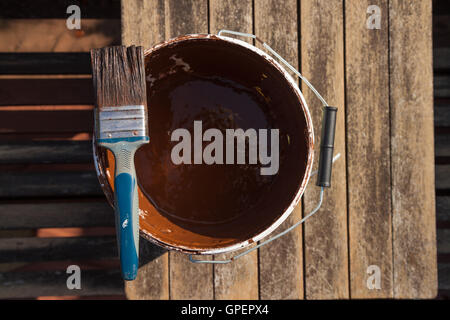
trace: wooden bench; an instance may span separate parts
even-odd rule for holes
[[[333,188],[327,190],[322,210],[301,228],[231,264],[223,265],[193,265],[182,254],[165,251],[141,239],[141,266],[137,280],[125,285],[126,296],[131,299],[304,299],[393,298],[435,298],[437,286],[434,157],[431,16],[431,6],[428,2],[376,1],[347,0],[344,5],[342,1],[208,0],[123,0],[121,5],[122,43],[149,46],[172,37],[189,33],[216,33],[222,28],[257,34],[304,74],[331,104],[339,107],[335,150],[342,155],[333,167]],[[77,295],[122,297],[123,291],[116,256],[112,209],[106,204],[93,171],[89,138],[92,127],[92,98],[87,53],[8,54],[0,54],[0,166],[0,229],[4,230],[0,244],[0,298]],[[436,178],[440,291],[443,298],[449,293],[449,169],[449,83],[446,58],[438,58],[440,72],[435,78],[436,116]],[[9,230],[82,227],[84,233],[95,232],[96,236],[41,238],[27,231],[19,237]],[[280,230],[297,221],[315,205],[318,194],[312,183],[299,206]],[[67,290],[65,268],[72,263],[81,265],[83,289],[77,292]],[[321,107],[311,92],[302,85],[319,138]],[[367,6],[377,4],[381,10],[381,30],[366,29]],[[368,267],[376,264],[381,270],[381,289],[368,289]]]

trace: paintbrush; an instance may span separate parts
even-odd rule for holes
[[[137,185],[134,164],[134,154],[138,148],[149,141],[147,121],[146,88],[143,49],[139,47],[115,46],[91,50],[91,57],[94,91],[96,95],[95,124],[95,139],[99,145],[108,149],[115,155],[115,173],[114,177],[116,229],[121,265],[122,275],[125,280],[133,280],[137,277],[139,244],[139,209]]]

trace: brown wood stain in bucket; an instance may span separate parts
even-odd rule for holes
[[[230,246],[252,238],[266,229],[276,221],[290,205],[304,180],[310,144],[307,123],[299,98],[283,75],[275,66],[253,51],[215,37],[202,36],[198,38],[177,38],[146,54],[146,69],[150,143],[139,149],[134,159],[140,188],[141,230],[151,240],[176,249],[193,250],[205,250]],[[173,146],[179,142],[171,142],[171,134],[175,129],[184,128],[189,130],[193,139],[193,122],[201,119],[203,132],[210,128],[218,128],[225,135],[225,129],[280,129],[280,166],[277,174],[266,176],[260,174],[261,164],[172,164],[171,153]],[[114,161],[111,153],[98,149],[99,165],[108,178],[103,188],[111,188],[113,184]],[[210,143],[204,142],[203,147]]]

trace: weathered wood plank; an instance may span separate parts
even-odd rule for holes
[[[92,196],[103,196],[95,171],[83,171],[79,172],[63,171],[51,171],[47,172],[2,172],[0,175],[0,198],[46,197],[55,197]]]
[[[450,76],[446,75],[435,75],[434,78],[434,96],[438,98],[446,98],[450,97]]]
[[[76,5],[80,7],[81,18],[92,19],[98,18],[119,19],[120,17],[120,0],[98,1],[89,1],[77,0],[65,1],[43,0],[37,2],[33,0],[24,0],[20,1],[4,1],[0,3],[0,18],[17,19],[30,19],[34,18],[45,19],[65,19],[70,15],[66,13],[68,5]]]
[[[431,2],[427,1],[406,2],[397,0],[391,0],[389,8],[390,44],[390,84],[391,122],[391,151],[393,228],[394,298],[434,298],[437,294],[436,241],[434,163],[433,102],[432,33],[432,15]]]
[[[164,300],[169,299],[169,283],[168,260],[168,255],[167,251],[158,246],[155,245],[144,239],[140,238],[139,251],[139,269],[137,277],[134,281],[129,281],[125,282],[125,292],[128,299],[139,300]]]
[[[120,19],[81,19],[81,30],[71,30],[67,28],[66,19],[0,19],[0,39],[2,39],[0,46],[0,52],[79,52],[88,51],[92,48],[97,48],[112,45],[116,45],[120,43]],[[39,9],[39,11],[47,11],[45,10]]]
[[[433,65],[434,69],[442,70],[445,69],[447,70],[450,69],[450,48],[434,48],[433,51]]]
[[[41,110],[37,111],[29,110],[3,110],[0,106],[0,133],[30,133],[39,132],[43,133],[56,132],[91,132],[93,129],[93,110]]]
[[[391,209],[389,113],[388,7],[387,0],[370,1],[352,0],[345,2],[346,99],[347,105],[346,115],[348,195],[350,274],[350,297],[355,298],[388,298],[393,296],[392,235]],[[369,5],[378,5],[381,10],[381,29],[366,29],[366,20],[369,16],[365,13]],[[381,289],[369,289],[367,285],[368,269],[372,264],[378,266],[381,271]]]
[[[81,289],[77,290],[69,290],[66,283],[67,279],[70,275],[65,270],[57,271],[23,272],[8,272],[0,273],[0,299],[23,298],[32,298],[40,296],[76,296],[117,295],[123,295],[123,281],[121,277],[120,270],[81,270]]]
[[[257,252],[255,251],[229,264],[223,265],[214,265],[214,287],[215,299],[258,299],[258,263]],[[241,1],[227,1],[210,0],[210,33],[217,33],[222,29],[229,29],[248,33],[252,33],[252,1],[247,0]],[[218,260],[227,259],[236,254],[235,252],[228,254],[216,255],[214,258]],[[248,39],[241,39],[250,43],[252,42]]]
[[[13,105],[94,105],[94,98],[92,86],[92,80],[89,78],[35,78],[8,79],[0,78],[0,105],[8,106]]]
[[[0,164],[4,164],[57,163],[87,163],[92,162],[92,141],[13,141],[11,142],[0,142]],[[0,115],[2,114],[0,110]]]
[[[87,227],[93,227],[114,226],[114,213],[112,207],[104,200],[102,201],[70,202],[36,203],[0,204],[0,230],[24,229],[45,228]]]
[[[62,260],[104,259],[117,257],[117,244],[115,236],[104,236],[102,237],[79,237],[57,238],[36,238],[32,237],[22,238],[3,238],[0,242],[0,263],[11,262],[53,261]]]
[[[435,106],[434,109],[434,125],[437,127],[450,127],[450,106]]]
[[[439,283],[439,290],[450,290],[450,263],[440,263],[438,267],[438,271],[439,277],[438,275]]]
[[[437,243],[437,253],[440,254],[450,254],[450,229],[442,229],[438,228],[436,233]],[[436,251],[436,247],[435,250],[433,251]],[[433,271],[436,272],[436,270]]]
[[[344,78],[344,42],[343,33],[344,29],[343,6],[342,1],[318,0],[320,1],[301,1],[301,43],[302,71],[305,76],[325,98],[329,105],[338,107],[335,141],[335,153],[341,153],[341,157],[333,166],[332,187],[326,190],[321,211],[306,223],[304,227],[305,251],[305,299],[340,299],[349,297],[348,271],[347,214],[345,142],[345,107]],[[322,115],[322,104],[307,86],[302,85],[313,120],[315,132],[315,145],[320,146]],[[304,202],[305,214],[309,213],[317,204],[319,196],[319,188],[315,186],[314,177],[305,193]],[[315,153],[316,164],[319,157],[319,148],[317,147]]]
[[[435,186],[437,190],[446,190],[450,189],[450,165],[436,165],[435,170]]]
[[[91,74],[91,70],[90,57],[88,52],[79,52],[71,53],[67,52],[61,53],[50,52],[40,53],[35,52],[31,53],[10,53],[0,52],[0,74],[4,75],[5,74]]]
[[[436,220],[439,221],[446,222],[450,222],[450,196],[437,196],[436,199]]]
[[[435,138],[435,156],[438,157],[450,157],[450,135],[436,135]]]

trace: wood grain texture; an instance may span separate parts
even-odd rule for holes
[[[74,132],[92,132],[94,119],[93,112],[92,110],[3,110],[0,106],[0,133],[51,133]]]
[[[0,198],[49,197],[65,197],[88,196],[103,196],[95,171],[67,171],[51,170],[53,171],[20,172],[19,171],[2,171],[0,175]]]
[[[33,298],[39,296],[86,296],[109,295],[123,295],[123,282],[119,269],[109,270],[81,270],[81,290],[68,290],[66,283],[67,279],[70,275],[65,270],[30,272],[4,272],[0,273],[0,299],[23,298]]]
[[[165,0],[121,0],[121,13],[122,17],[121,22],[122,44],[127,46],[132,45],[141,45],[146,49],[164,40],[165,38],[165,28],[164,17]]]
[[[39,53],[35,52],[31,53],[6,53],[2,52],[0,55],[0,74],[4,75],[7,74],[91,74],[91,69],[90,56],[88,52],[67,52],[61,53],[51,52]]]
[[[258,299],[259,295],[258,290],[258,259],[257,252],[255,251],[233,262],[223,265],[214,265],[214,287],[215,299]],[[222,29],[228,29],[248,33],[252,33],[252,0],[235,1],[225,0],[210,0],[210,31],[213,35],[217,33]],[[229,259],[237,253],[226,254],[216,255],[214,258],[218,260]],[[248,38],[242,38],[240,39],[252,43]]]
[[[350,274],[350,293],[352,298],[388,298],[393,296],[392,238],[390,156],[389,119],[389,79],[388,40],[388,2],[384,0],[373,1],[350,0],[345,2],[345,49],[346,71],[346,119],[348,194]],[[369,16],[366,12],[369,5],[378,5],[381,10],[381,29],[366,29],[366,21]],[[368,289],[367,280],[369,276],[367,270],[370,265],[377,265],[381,271],[381,289]]]
[[[0,105],[8,106],[15,105],[94,105],[94,96],[92,86],[92,79],[88,78],[64,78],[60,79],[54,78],[45,79],[39,78],[28,78],[8,79],[0,78]]]
[[[92,141],[11,141],[9,142],[0,142],[0,164],[16,164],[39,163],[88,163],[92,162]],[[0,124],[0,133],[3,128]]]
[[[37,238],[33,237],[15,238],[5,238],[0,241],[0,262],[20,262],[43,261],[73,260],[106,259],[117,257],[117,248],[115,236],[104,236],[102,237],[78,237],[56,238]]]
[[[303,299],[303,276],[302,231],[300,227],[279,239],[259,249],[260,287],[260,299]],[[298,54],[298,26],[297,1],[293,0],[286,1],[264,0],[255,2],[255,34],[264,41],[294,66],[298,67],[299,63]],[[275,233],[285,229],[301,219],[302,212],[300,204],[285,222],[279,227]]]
[[[316,0],[314,1],[301,1],[301,47],[302,73],[310,81],[326,100],[330,106],[338,106],[335,140],[335,154],[340,153],[341,157],[334,163],[332,173],[332,187],[325,190],[324,201],[319,213],[305,223],[304,227],[305,251],[305,298],[310,299],[341,299],[349,297],[348,270],[347,215],[345,137],[344,47],[344,14],[342,1]],[[319,158],[322,114],[322,104],[308,87],[303,83],[302,88],[313,119],[315,134],[315,164]],[[317,177],[313,177],[304,197],[304,209],[306,214],[316,207],[320,189],[314,185]]]
[[[0,19],[0,50],[2,52],[77,52],[88,51],[92,48],[97,48],[106,46],[119,44],[120,40],[120,19],[81,19],[81,30],[71,30],[66,27],[66,19]]]
[[[393,226],[394,298],[434,298],[437,294],[436,227],[435,212],[434,151],[433,116],[433,77],[432,54],[432,10],[430,1],[406,1],[391,0],[389,9],[390,43],[390,84],[391,122],[391,147]]]
[[[45,228],[89,227],[114,226],[114,212],[112,207],[105,201],[84,201],[70,202],[66,200],[67,202],[22,203],[8,204],[0,204],[0,219],[2,222],[0,225],[0,230],[26,229]]]

